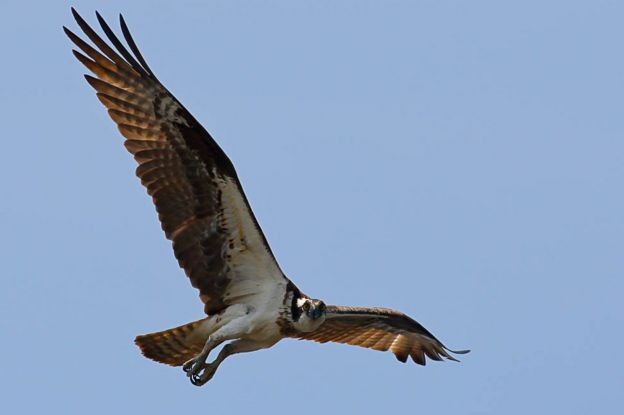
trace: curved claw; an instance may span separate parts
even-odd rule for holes
[[[189,378],[195,377],[199,376],[202,371],[208,366],[205,362],[205,360],[199,356],[186,362],[183,366],[183,370]]]
[[[189,378],[192,384],[197,386],[201,386],[208,382],[214,375],[216,371],[218,365],[205,363],[205,358],[198,356],[188,361],[182,366],[183,370]]]
[[[184,363],[184,364],[182,367],[183,371],[188,374],[192,369],[194,364],[196,363],[196,361],[195,359],[191,359]]]
[[[201,386],[211,380],[214,375],[216,371],[217,366],[213,365],[203,365],[204,367],[200,369],[197,373],[190,373],[189,376],[191,383],[196,386]]]

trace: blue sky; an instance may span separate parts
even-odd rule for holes
[[[0,245],[2,263],[0,388],[7,413],[179,413],[190,411],[241,413],[390,413],[397,410],[430,414],[621,413],[624,365],[619,349],[623,342],[624,208],[624,102],[623,3],[615,1],[410,1],[266,1],[262,2],[214,1],[76,1],[71,3],[92,24],[96,8],[117,28],[117,13],[123,12],[145,57],[158,76],[217,139],[234,162],[253,207],[283,269],[307,293],[331,303],[388,306],[409,313],[451,347],[474,350],[459,363],[400,364],[392,355],[341,345],[322,345],[286,340],[271,349],[228,359],[210,384],[196,389],[179,370],[144,359],[132,343],[134,335],[164,329],[202,317],[202,306],[176,262],[158,224],[152,204],[134,175],[134,164],[114,126],[84,79],[60,26],[76,29],[66,1],[40,2],[37,6],[5,0],[0,22],[3,55],[0,111],[2,118]]]

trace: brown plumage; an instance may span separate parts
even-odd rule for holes
[[[385,308],[350,307],[340,306],[327,306],[325,322],[315,331],[308,333],[292,333],[291,337],[313,341],[321,343],[334,342],[358,346],[380,351],[390,350],[400,362],[406,362],[409,356],[415,363],[426,365],[425,355],[433,360],[441,360],[445,358],[456,361],[454,357],[448,353],[465,354],[468,350],[458,351],[452,351],[447,348],[426,329],[417,322],[406,315],[397,311]]]
[[[143,355],[150,359],[173,366],[180,366],[190,359],[200,353],[205,343],[207,335],[198,330],[200,324],[206,320],[206,318],[164,331],[143,335],[137,336],[134,343],[139,347]]]
[[[81,51],[73,50],[76,58],[96,76],[84,75],[125,139],[125,146],[138,163],[136,173],[154,202],[164,234],[172,243],[175,256],[194,287],[198,288],[205,311],[210,317],[168,330],[136,337],[135,342],[146,357],[173,366],[184,365],[184,370],[194,384],[201,385],[210,380],[226,356],[271,347],[284,336],[321,342],[337,342],[383,351],[390,350],[403,363],[409,358],[424,366],[426,356],[433,360],[456,359],[449,353],[467,353],[448,349],[420,324],[402,313],[390,309],[329,306],[305,296],[281,271],[247,201],[232,163],[211,136],[154,75],[139,51],[121,15],[121,30],[131,53],[122,43],[98,13],[97,18],[113,49],[72,9],[76,22],[95,47],[91,46],[66,28],[65,33]],[[231,339],[212,363],[206,365],[206,358],[212,349]]]
[[[125,146],[139,164],[136,173],[152,198],[165,236],[173,242],[174,254],[194,287],[198,288],[207,314],[214,314],[223,310],[239,296],[245,296],[247,291],[236,293],[236,282],[250,278],[236,270],[246,267],[266,268],[269,274],[278,279],[284,278],[247,201],[232,163],[210,135],[164,86],[156,78],[138,50],[122,17],[120,21],[124,36],[134,56],[126,49],[99,14],[97,18],[102,28],[117,50],[113,50],[72,8],[72,12],[81,29],[99,50],[89,45],[64,26],[65,33],[82,52],[73,50],[75,57],[97,77],[85,75],[87,82],[96,90],[96,94],[125,138]]]

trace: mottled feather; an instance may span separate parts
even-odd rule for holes
[[[210,135],[199,123],[157,79],[140,53],[122,17],[119,21],[130,52],[99,14],[97,18],[113,49],[72,9],[76,21],[94,47],[66,28],[65,33],[81,51],[73,50],[76,58],[96,76],[85,75],[86,80],[93,87],[125,140],[125,146],[138,163],[136,173],[152,198],[166,237],[172,241],[175,255],[194,287],[198,288],[207,314],[214,314],[250,294],[249,286],[252,281],[269,280],[282,283],[285,279],[249,206],[232,163]],[[252,284],[260,288],[264,284]]]
[[[203,319],[163,331],[137,336],[134,343],[139,347],[144,356],[153,360],[173,366],[179,366],[195,356],[201,351],[206,339],[202,332],[198,330],[200,326],[206,319]]]
[[[288,334],[295,338],[315,341],[320,343],[333,342],[353,345],[380,351],[390,350],[400,362],[406,362],[409,356],[416,363],[422,365],[426,364],[425,355],[433,360],[458,360],[450,354],[465,354],[468,350],[454,351],[449,349],[445,346],[420,324],[403,313],[385,308],[350,307],[340,306],[327,306],[326,320],[318,329],[310,333],[293,332]]]
[[[284,336],[321,342],[336,342],[382,351],[390,351],[403,363],[410,357],[416,363],[424,365],[427,357],[433,360],[457,360],[451,355],[468,352],[449,350],[420,324],[402,313],[390,309],[328,306],[323,321],[304,318],[298,302],[308,298],[283,275],[251,210],[232,163],[207,131],[160,82],[145,61],[121,16],[119,24],[129,51],[98,12],[97,19],[108,40],[102,38],[71,8],[75,18],[91,45],[64,27],[66,34],[79,50],[73,50],[74,55],[93,75],[84,75],[125,139],[125,146],[138,163],[136,173],[154,202],[164,234],[172,243],[175,256],[194,287],[198,288],[208,318],[168,330],[136,337],[136,343],[146,357],[171,365],[180,365],[192,358],[206,359],[199,354],[210,342],[214,333],[221,331],[222,340],[239,338],[224,348],[239,347],[234,353],[270,347]],[[191,379],[196,383],[198,373],[193,373]]]

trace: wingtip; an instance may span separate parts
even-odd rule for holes
[[[105,31],[108,26],[108,25],[105,20],[99,12],[100,11],[95,10],[96,17],[101,27],[102,27]]]
[[[83,20],[82,18],[75,8],[72,5],[71,9],[71,12],[73,16],[76,21],[80,21]]]
[[[452,350],[444,346],[444,350],[450,353],[455,354],[463,355],[469,353],[470,351],[469,349],[463,350]],[[460,360],[449,354],[448,355],[447,353],[445,357],[449,360],[457,362],[460,362]]]
[[[95,11],[96,17],[101,27],[104,29],[109,27],[107,23],[101,14],[97,10]]]
[[[78,37],[77,35],[68,28],[66,26],[62,26],[64,32],[69,39],[75,44],[76,44],[76,40]]]
[[[71,7],[71,11],[74,18],[80,27],[83,28],[84,26],[88,26],[88,25],[84,19],[82,17],[76,10],[75,8]]]
[[[85,59],[89,59],[77,50],[76,49],[72,49],[72,53],[76,58],[82,62]]]
[[[123,13],[119,13],[119,22],[123,32],[129,32],[129,30],[126,23],[124,18],[122,14]],[[125,37],[125,34],[124,35]]]
[[[99,80],[96,78],[88,74],[84,74],[85,81],[86,80],[89,84],[90,86],[97,90],[96,85]]]

